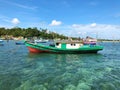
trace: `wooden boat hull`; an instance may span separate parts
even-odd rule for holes
[[[35,53],[97,53],[98,51],[104,49],[102,48],[104,47],[100,46],[94,45],[96,46],[85,45],[78,49],[63,49],[50,46],[46,46],[41,44],[37,44],[26,42],[25,43],[25,44],[28,48],[30,52]]]

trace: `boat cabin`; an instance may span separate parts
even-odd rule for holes
[[[84,45],[96,45],[97,39],[87,37],[85,40],[83,40]]]
[[[55,47],[65,49],[76,49],[81,48],[79,47],[83,45],[83,44],[79,42],[56,42]]]

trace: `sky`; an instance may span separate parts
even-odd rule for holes
[[[54,32],[68,36],[76,37],[80,37],[85,38],[83,37],[90,36],[95,38],[108,39],[120,39],[120,0],[0,0],[0,27],[10,28],[17,27],[15,26],[23,28],[34,27],[40,28],[47,29]]]

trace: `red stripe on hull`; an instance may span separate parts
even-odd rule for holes
[[[38,53],[49,52],[49,51],[40,50],[35,48],[28,47],[29,51],[32,53]]]

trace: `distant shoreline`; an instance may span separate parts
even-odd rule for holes
[[[104,41],[105,40],[101,41],[98,40],[98,42],[120,42],[120,41],[116,40],[118,41],[113,40],[109,41],[110,40],[106,41],[108,40]]]

